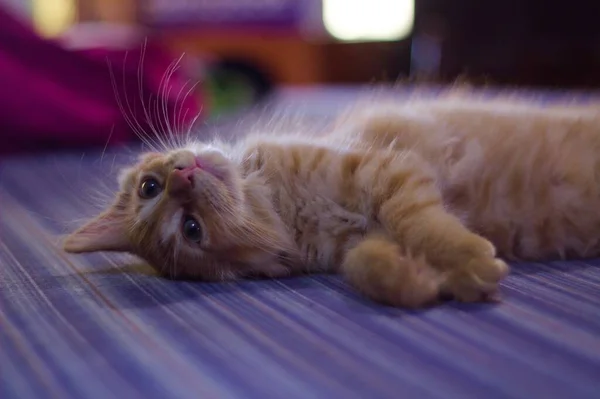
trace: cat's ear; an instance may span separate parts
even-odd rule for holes
[[[63,248],[66,252],[73,253],[81,253],[101,251],[111,251],[126,252],[130,251],[130,244],[127,235],[127,220],[125,212],[117,207],[113,206],[88,222],[73,233],[66,237],[63,243]]]

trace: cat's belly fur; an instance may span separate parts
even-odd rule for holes
[[[582,142],[575,148],[562,148],[548,144],[548,138],[542,137],[534,143],[509,137],[503,142],[496,142],[495,146],[472,148],[454,161],[447,164],[443,176],[443,194],[449,210],[459,216],[469,228],[491,240],[496,246],[500,255],[509,259],[537,260],[592,257],[600,256],[600,243],[598,239],[600,231],[600,192],[598,160],[600,156]]]
[[[359,146],[402,149],[409,148],[419,153],[427,162],[438,170],[440,184],[449,210],[461,218],[468,227],[489,239],[496,245],[500,255],[510,259],[543,260],[547,259],[595,257],[600,256],[600,120],[597,110],[553,109],[546,111],[523,105],[514,112],[507,112],[505,104],[485,106],[476,103],[464,108],[443,108],[437,111],[428,104],[416,110],[409,106],[410,113],[395,108],[382,112],[369,112],[350,121],[361,129],[350,129]]]

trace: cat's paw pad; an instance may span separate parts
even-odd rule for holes
[[[496,252],[492,245],[487,242],[483,250],[466,260],[460,265],[447,272],[442,287],[442,292],[461,302],[470,302],[493,301],[498,299],[499,282],[506,277],[509,272],[509,266],[503,261],[494,257]]]

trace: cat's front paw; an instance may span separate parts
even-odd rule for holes
[[[509,273],[509,266],[503,261],[495,257],[496,253],[495,249],[491,243],[483,239],[479,239],[472,244],[476,246],[460,252],[459,262],[446,272],[441,292],[445,295],[449,295],[455,299],[462,302],[473,302],[492,301],[498,298],[499,283]]]

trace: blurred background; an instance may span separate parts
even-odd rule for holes
[[[452,81],[458,77],[495,84],[562,87],[597,87],[600,83],[600,2],[591,0],[513,0],[491,1],[469,0],[114,0],[2,0],[23,18],[30,19],[40,34],[49,37],[61,36],[75,24],[100,22],[137,27],[154,36],[177,53],[185,52],[205,62],[197,64],[198,76],[206,72],[206,62],[210,60],[221,69],[209,83],[216,86],[239,85],[241,80],[249,80],[250,90],[261,94],[274,84],[303,85],[328,83],[339,84],[393,81],[409,77],[432,81]],[[257,94],[245,92],[245,97]]]
[[[176,58],[185,51],[186,55],[182,70],[186,77],[200,82],[199,91],[211,114],[217,114],[255,103],[280,86],[349,85],[403,81],[446,83],[461,79],[483,84],[554,88],[594,89],[600,85],[600,2],[592,0],[501,0],[117,0],[0,0],[14,15],[30,24],[41,37],[51,40],[59,39],[73,48],[94,46],[96,42],[106,46],[129,48],[140,47],[144,37],[166,49]]]
[[[600,75],[596,72],[600,60],[599,31],[600,3],[592,0],[504,0],[500,1],[448,0],[3,0],[24,17],[31,18],[38,30],[49,37],[59,35],[78,22],[105,22],[143,26],[152,30],[176,50],[247,61],[282,83],[305,84],[320,82],[360,82],[396,78],[403,75],[422,72],[437,78],[451,79],[460,74],[485,76],[503,83],[542,85],[599,85]]]

